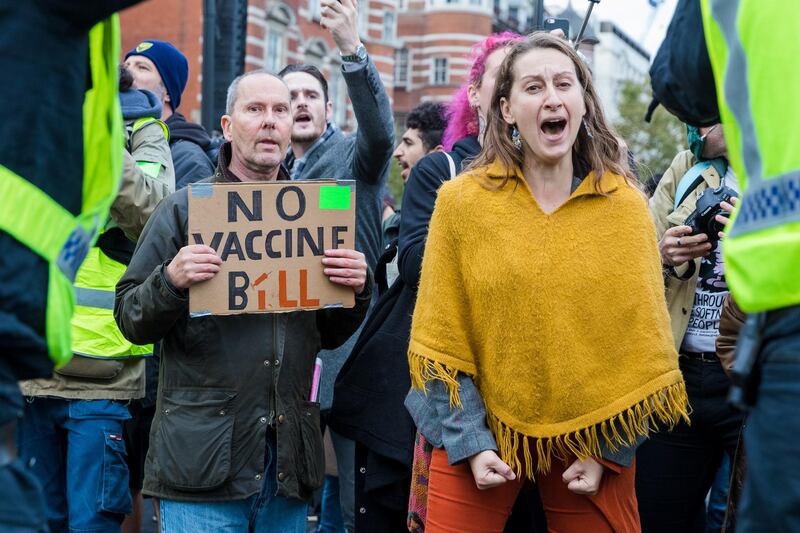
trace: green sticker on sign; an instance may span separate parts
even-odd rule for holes
[[[351,186],[332,185],[334,186],[320,186],[319,197],[319,208],[333,210],[348,210],[351,206]]]

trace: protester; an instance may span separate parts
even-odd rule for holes
[[[404,194],[404,207],[399,238],[400,276],[379,301],[367,322],[352,355],[337,381],[330,424],[335,428],[356,441],[356,507],[365,511],[357,513],[356,526],[357,531],[405,531],[414,453],[415,425],[402,404],[410,387],[407,360],[407,344],[428,225],[438,187],[480,151],[479,123],[483,121],[494,86],[497,69],[505,56],[506,46],[522,37],[512,33],[492,34],[474,46],[471,53],[472,65],[468,79],[456,93],[445,112],[450,118],[444,137],[452,150],[448,155],[437,152],[422,158],[411,170]],[[417,509],[408,524],[415,528],[423,527],[424,518]],[[391,247],[378,264],[387,266],[396,253]]]
[[[128,270],[116,289],[115,316],[123,334],[133,342],[152,342],[163,338],[158,394],[158,410],[153,422],[152,440],[145,467],[144,493],[159,498],[161,527],[166,531],[212,531],[223,526],[252,531],[306,532],[306,499],[322,482],[322,440],[317,403],[308,401],[313,363],[320,347],[333,348],[351,335],[365,313],[372,292],[364,255],[353,250],[327,250],[322,261],[331,282],[354,288],[356,307],[278,314],[189,317],[188,288],[219,273],[221,260],[212,247],[187,244],[187,190],[183,188],[163,201],[143,233]],[[237,77],[230,86],[222,128],[226,139],[215,175],[203,183],[257,182],[289,179],[281,164],[288,146],[293,122],[288,89],[281,79],[260,70]]]
[[[381,250],[382,201],[394,142],[394,127],[391,105],[379,73],[359,38],[358,15],[355,0],[321,0],[320,25],[329,31],[341,55],[342,72],[357,124],[357,133],[346,137],[332,122],[334,104],[329,99],[327,80],[315,66],[304,64],[290,64],[278,74],[286,81],[291,93],[294,122],[291,147],[285,164],[294,180],[323,179],[356,180],[356,248],[364,253],[369,267],[374,270]],[[353,443],[332,431],[331,435],[336,455],[339,475],[338,484],[326,483],[325,492],[338,490],[345,528],[352,533],[354,526],[353,489]],[[336,350],[320,352],[323,365],[320,393],[320,404],[325,416],[331,407],[334,380],[356,341],[357,334]],[[329,501],[331,497],[323,497],[323,501]]]
[[[433,151],[442,150],[441,139],[447,124],[444,114],[445,107],[443,103],[429,102],[423,102],[409,112],[406,121],[406,128],[393,154],[400,168],[403,181],[406,182],[413,166],[423,157]]]
[[[418,161],[432,152],[442,150],[442,138],[447,122],[444,116],[446,108],[443,103],[425,102],[412,109],[406,120],[406,128],[393,154],[400,168],[403,181],[407,182],[409,174]],[[390,213],[387,217],[385,209],[382,228],[384,251],[397,239],[399,232],[401,217],[400,211],[392,207]],[[398,276],[396,253],[391,262],[386,265],[387,285],[391,285]]]
[[[678,154],[660,182],[650,203],[650,211],[655,223],[666,284],[666,296],[676,348],[680,355],[679,362],[687,387],[689,401],[693,408],[689,423],[681,422],[670,432],[657,432],[637,450],[636,486],[643,532],[706,531],[706,497],[726,454],[731,459],[735,455],[743,416],[727,404],[727,394],[730,383],[717,356],[715,342],[719,332],[719,320],[723,302],[727,293],[719,235],[695,234],[685,221],[696,211],[698,200],[706,190],[726,186],[736,190],[736,177],[729,167],[722,127],[716,125],[709,128],[690,128],[690,150]],[[726,490],[729,469],[725,469],[721,486]],[[732,205],[724,201],[722,207],[730,212]],[[717,214],[719,224],[725,219]]]
[[[749,411],[744,437],[748,469],[736,524],[738,531],[788,531],[800,528],[800,483],[797,476],[785,476],[795,469],[795,439],[800,427],[790,407],[798,400],[800,351],[797,347],[800,330],[800,289],[796,269],[800,241],[797,222],[798,161],[796,147],[798,140],[797,121],[792,113],[798,85],[791,66],[799,50],[794,40],[787,47],[770,36],[795,33],[800,27],[800,17],[780,2],[680,0],[656,60],[662,68],[651,71],[654,93],[683,121],[700,127],[722,120],[728,142],[731,165],[739,179],[743,195],[723,246],[727,281],[739,307],[748,314],[737,340],[739,344],[732,370],[734,385],[729,396],[735,405]],[[781,479],[781,491],[773,491],[775,480]],[[777,78],[785,81],[779,84],[770,83]]]
[[[189,122],[178,110],[188,79],[188,61],[181,51],[169,42],[152,39],[142,41],[125,55],[125,64],[134,75],[136,87],[150,91],[158,96],[162,104],[162,114],[160,118],[165,121],[170,131],[170,146],[175,167],[177,190],[214,174],[214,144],[206,131],[201,125]]]
[[[797,259],[800,255],[800,192],[800,157],[796,99],[800,85],[794,60],[800,52],[799,40],[780,41],[777,35],[793,35],[800,30],[800,14],[782,2],[702,0],[706,42],[714,75],[721,119],[729,142],[730,161],[744,192],[723,246],[727,280],[740,308],[749,314],[738,340],[741,346],[735,365],[737,387],[731,396],[741,405],[751,407],[744,434],[748,468],[737,525],[737,531],[791,531],[800,529],[800,477],[793,474],[797,468],[796,437],[800,430],[800,420],[794,410],[800,395],[800,278],[797,274]],[[696,90],[696,71],[676,82],[681,89]],[[683,53],[677,53],[676,60],[685,61]],[[781,490],[774,490],[776,480],[780,480]]]
[[[91,248],[75,279],[76,310],[72,320],[72,339],[74,356],[68,364],[56,370],[52,378],[24,381],[19,384],[27,400],[19,437],[21,458],[32,465],[31,469],[44,488],[47,502],[47,516],[51,531],[94,529],[117,531],[125,515],[131,512],[126,446],[123,440],[123,424],[130,416],[127,403],[144,395],[144,357],[152,355],[152,346],[137,346],[122,338],[113,316],[114,289],[133,253],[134,243],[156,205],[174,189],[174,177],[165,126],[159,119],[160,104],[152,93],[131,89],[132,77],[122,68],[120,80],[120,102],[128,140],[123,160],[123,175],[119,192],[111,207],[109,219],[95,246]]]
[[[430,472],[426,531],[501,531],[524,479],[536,479],[551,531],[636,531],[639,527],[631,456],[621,464],[608,459],[610,451],[629,449],[656,424],[672,426],[688,412],[686,393],[671,340],[653,226],[618,141],[606,123],[588,68],[568,44],[554,36],[538,33],[511,48],[498,73],[482,151],[465,175],[442,186],[431,223],[409,346],[409,363],[415,388],[438,382],[446,384],[450,401],[442,406],[441,431],[484,428],[484,450],[464,458],[459,446],[433,450]]]

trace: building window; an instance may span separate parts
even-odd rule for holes
[[[357,6],[358,14],[358,21],[360,36],[365,39],[368,37],[369,23],[369,4],[368,0],[364,0],[359,2]]]
[[[295,23],[293,15],[289,7],[284,4],[279,3],[274,5],[267,14],[266,39],[264,51],[265,55],[264,67],[270,72],[277,73],[286,63],[287,41],[287,31],[290,26]]]
[[[321,11],[320,0],[309,0],[309,16],[311,20],[319,20],[321,17]]]
[[[346,128],[347,112],[347,93],[343,77],[341,71],[341,64],[337,63],[331,63],[331,74],[328,85],[329,99],[333,105],[333,112],[332,121],[341,128]]]
[[[447,58],[442,57],[433,58],[433,64],[431,80],[432,85],[448,85],[448,62]]]
[[[283,32],[271,24],[268,28],[266,50],[265,65],[268,72],[275,73],[280,71],[286,63],[285,58],[285,37]]]
[[[483,0],[469,0],[470,5],[475,6],[482,6],[483,4]]]
[[[395,39],[396,24],[395,23],[395,16],[394,12],[390,11],[384,11],[383,28],[383,35],[384,41],[388,43],[392,43]]]
[[[398,0],[398,10],[401,11],[406,11],[408,7],[408,0]]]
[[[409,50],[405,48],[397,50],[395,68],[395,86],[408,89],[409,83]]]
[[[304,57],[304,63],[314,66],[322,72],[324,72],[324,57],[326,56],[327,52],[325,45],[320,41],[316,41],[307,47]]]

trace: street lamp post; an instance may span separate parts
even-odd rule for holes
[[[532,0],[533,8],[533,31],[543,30],[544,11],[543,0]]]
[[[202,103],[201,122],[208,132],[218,128],[214,109],[216,78],[216,53],[215,49],[216,41],[216,0],[204,0],[203,27],[202,88]]]

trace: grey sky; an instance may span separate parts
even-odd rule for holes
[[[652,7],[650,0],[602,0],[594,9],[592,16],[593,20],[609,20],[615,23],[628,35],[639,42],[649,51],[654,54],[663,37],[675,7],[677,0],[665,0],[657,7]],[[568,4],[577,12],[583,14],[589,4],[589,0],[545,0],[545,4],[548,8],[557,9]]]

